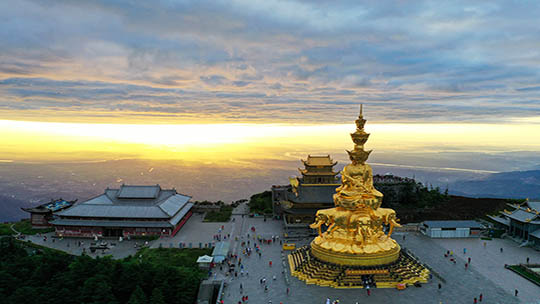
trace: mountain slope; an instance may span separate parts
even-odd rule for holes
[[[449,185],[449,192],[453,194],[477,197],[512,198],[540,198],[540,170],[532,170],[528,171],[517,171],[497,173],[491,174],[486,177],[480,179],[455,182]]]

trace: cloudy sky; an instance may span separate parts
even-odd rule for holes
[[[19,1],[0,1],[0,119],[62,122],[203,123],[225,122],[350,123],[359,102],[366,104],[371,121],[417,123],[540,123],[540,5],[535,1],[393,1],[255,1]]]

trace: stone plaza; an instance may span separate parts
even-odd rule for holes
[[[371,289],[370,296],[365,289],[337,289],[307,284],[290,275],[287,257],[288,251],[283,251],[279,241],[285,242],[283,221],[247,216],[247,206],[243,203],[233,213],[233,220],[226,223],[215,223],[203,222],[203,215],[194,214],[176,236],[162,238],[148,243],[150,247],[179,248],[181,243],[199,247],[199,243],[204,244],[215,242],[214,236],[219,234],[223,236],[230,235],[225,241],[230,241],[230,252],[241,258],[242,270],[235,259],[237,276],[225,274],[228,267],[214,267],[211,278],[226,281],[222,299],[227,304],[235,304],[242,300],[242,296],[248,296],[248,303],[293,303],[297,304],[326,303],[327,299],[345,304],[368,303],[474,303],[474,299],[483,296],[482,303],[540,303],[540,287],[530,282],[511,271],[504,268],[504,264],[525,263],[527,256],[532,263],[540,263],[540,253],[530,248],[519,247],[517,243],[504,239],[483,240],[479,238],[453,239],[432,239],[418,233],[404,233],[396,232],[393,236],[403,247],[408,249],[432,270],[433,276],[429,282],[418,287],[410,286],[406,290],[388,289]],[[116,245],[104,253],[98,251],[90,256],[111,255],[115,258],[121,258],[136,253],[138,247],[145,245],[143,241],[124,240],[123,242],[111,241]],[[77,246],[79,239],[48,240],[43,242],[43,236],[29,236],[29,241],[75,254],[82,254],[82,248]],[[242,242],[249,241],[252,249],[255,242],[260,247],[261,258],[254,250],[250,256],[243,254]],[[286,241],[295,243],[298,247],[310,244],[312,237],[292,237]],[[279,235],[279,240],[270,244],[260,243],[257,238],[270,239]],[[456,264],[443,255],[448,251],[452,251]],[[469,267],[464,267],[470,256],[471,262]],[[85,247],[92,240],[84,239]],[[261,284],[262,278],[266,280],[265,284]],[[517,288],[518,296],[513,295]],[[250,228],[255,227],[255,234]]]
[[[242,259],[244,276],[240,268],[236,266],[237,276],[226,276],[226,266],[221,272],[217,266],[212,275],[215,279],[224,279],[226,283],[223,296],[224,303],[237,303],[247,294],[250,303],[325,303],[328,298],[332,301],[339,299],[339,303],[471,303],[482,294],[482,303],[540,303],[540,287],[504,268],[504,264],[512,264],[524,262],[528,256],[532,263],[540,260],[538,252],[528,248],[521,248],[511,240],[497,239],[485,241],[478,238],[458,239],[432,239],[418,233],[395,233],[395,238],[401,246],[408,249],[435,272],[430,282],[419,287],[412,286],[402,291],[395,289],[372,289],[370,295],[364,289],[338,289],[311,285],[290,276],[288,263],[286,257],[287,251],[283,252],[278,240],[271,244],[260,243],[254,237],[269,239],[276,235],[284,242],[283,222],[276,220],[265,220],[236,214],[234,222],[226,223],[223,233],[231,235],[231,251]],[[179,241],[199,240],[211,242],[214,235],[222,225],[218,223],[203,223],[195,217],[188,222],[186,226],[175,238]],[[254,242],[260,246],[261,258],[253,251],[252,256],[243,255],[241,243],[249,241],[252,248]],[[309,244],[311,238],[290,240],[298,247]],[[456,264],[443,256],[448,251],[452,251]],[[470,256],[471,262],[469,268],[464,266]],[[266,284],[261,284],[262,278],[266,278]],[[256,235],[251,231],[251,227],[255,227]],[[513,295],[517,288],[518,296]],[[467,254],[462,254],[465,247]],[[440,282],[442,289],[437,289]],[[502,255],[499,248],[503,248]]]

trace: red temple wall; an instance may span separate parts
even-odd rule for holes
[[[161,228],[157,227],[153,228],[143,228],[133,227],[117,228],[122,229],[123,237],[134,236],[146,236],[151,235],[170,236],[174,236],[183,226],[192,215],[192,211],[189,211],[182,219],[173,229],[169,228]],[[91,238],[97,235],[100,237],[104,235],[104,230],[107,228],[101,227],[73,226],[55,226],[55,231],[57,236],[76,237],[89,237]]]

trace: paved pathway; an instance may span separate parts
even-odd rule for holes
[[[472,300],[481,293],[483,294],[485,303],[519,303],[522,298],[513,296],[513,289],[504,289],[495,284],[484,275],[482,275],[474,265],[465,269],[466,260],[454,250],[454,256],[457,262],[455,264],[451,262],[449,258],[445,258],[444,253],[448,250],[442,247],[436,239],[432,239],[420,234],[407,234],[405,241],[398,235],[394,236],[402,246],[408,248],[422,261],[429,265],[443,277],[447,282],[442,286],[444,290],[438,298],[445,303],[472,303]],[[520,303],[528,303],[523,301]]]
[[[172,247],[179,248],[179,243],[185,243],[187,247],[191,243],[194,248],[198,248],[200,243],[205,244],[217,242],[213,237],[215,235],[220,234],[224,236],[231,233],[234,222],[228,222],[224,223],[220,222],[203,222],[204,214],[193,214],[192,216],[178,232],[173,238],[169,237],[158,240],[152,244],[152,248],[156,248],[160,246],[167,247],[174,246]],[[219,231],[223,227],[220,233]]]
[[[497,285],[511,293],[517,288],[519,292],[519,298],[526,302],[540,301],[540,287],[509,270],[504,268],[504,264],[514,264],[525,263],[528,256],[530,259],[530,263],[540,264],[540,252],[530,248],[524,247],[520,248],[517,243],[504,239],[495,239],[487,241],[476,238],[469,238],[467,239],[433,239],[434,242],[448,250],[453,250],[457,256],[464,260],[471,257],[471,266]],[[463,253],[463,248],[466,248],[466,254]],[[504,248],[502,254],[500,248]]]
[[[443,256],[446,249],[442,247],[435,241],[420,235],[408,235],[404,243],[400,234],[394,237],[412,250],[415,254],[441,274],[447,281],[439,292],[437,286],[439,282],[436,278],[419,288],[411,287],[403,291],[392,289],[372,289],[371,296],[367,296],[366,291],[362,289],[338,289],[309,285],[293,277],[287,286],[281,262],[281,249],[279,244],[269,245],[261,245],[263,254],[261,259],[256,254],[249,257],[242,256],[245,269],[249,272],[249,277],[227,278],[228,285],[225,290],[225,303],[237,303],[243,295],[248,295],[251,303],[266,303],[270,300],[274,303],[291,303],[300,304],[325,303],[326,298],[333,300],[338,299],[344,304],[360,302],[379,303],[473,303],[473,299],[483,293],[484,299],[482,303],[499,303],[503,304],[522,303],[533,303],[524,296],[515,297],[510,292],[509,288],[503,289],[481,274],[474,266],[466,270],[464,266],[465,261],[459,257],[456,266]],[[281,230],[281,222],[270,220],[265,223],[261,219],[247,218],[246,223],[247,230],[253,224],[257,229],[258,233],[269,236],[279,234]],[[266,277],[269,289],[266,293],[259,281],[262,276]],[[273,260],[273,267],[268,266],[268,260]],[[302,240],[299,245],[307,243],[311,240]],[[286,294],[286,287],[290,287],[290,295]],[[242,284],[244,293],[240,294],[240,284]],[[275,274],[277,279],[271,280]]]
[[[249,295],[249,303],[285,303],[304,304],[324,303],[328,297],[332,300],[339,299],[341,304],[368,303],[473,303],[473,299],[482,293],[484,297],[482,303],[540,303],[535,302],[540,294],[540,288],[503,268],[504,263],[511,264],[524,262],[528,255],[532,262],[540,262],[538,253],[528,248],[520,248],[510,241],[496,239],[488,242],[485,249],[480,239],[431,239],[419,234],[407,234],[404,241],[401,234],[395,233],[394,237],[402,246],[407,248],[446,279],[441,290],[437,288],[439,281],[435,278],[420,288],[411,287],[401,291],[393,289],[373,289],[369,298],[364,289],[338,289],[309,285],[293,277],[287,280],[288,264],[282,262],[283,254],[279,243],[268,245],[260,244],[263,253],[260,259],[255,252],[249,257],[242,255],[241,242],[249,239],[252,247],[255,237],[250,228],[255,226],[257,235],[266,238],[276,235],[283,236],[282,221],[242,216],[246,208],[242,206],[234,211],[234,220],[226,223],[203,223],[201,215],[194,214],[174,238],[164,238],[151,243],[151,247],[178,247],[179,242],[190,243],[197,248],[199,243],[210,243],[216,241],[212,238],[222,228],[221,235],[230,234],[231,251],[237,253],[243,260],[244,270],[250,276],[241,276],[239,270],[238,277],[225,277],[225,273],[216,269],[215,274],[216,278],[226,278],[225,303],[237,303],[243,295]],[[77,254],[82,253],[82,248],[77,246],[78,239],[66,239],[52,243],[50,235],[46,243],[40,236],[29,236],[30,240],[36,243]],[[133,240],[120,243],[107,254],[112,254],[117,259],[136,252]],[[453,250],[457,260],[456,265],[444,257],[445,250]],[[309,243],[312,238],[306,238],[296,242],[298,247]],[[259,282],[261,277],[266,277],[268,292]],[[464,265],[468,256],[472,258],[471,266],[466,270]],[[520,289],[519,296],[515,297],[513,293],[514,288]],[[463,247],[467,248],[467,255],[463,255]],[[500,254],[499,247],[504,247],[504,252]],[[240,294],[240,283],[244,293]],[[288,287],[291,294],[285,294]],[[86,246],[91,240],[85,239]],[[273,265],[269,266],[270,259]],[[276,280],[272,279],[275,274]]]
[[[20,235],[21,233],[14,228],[14,225],[16,224],[12,224],[11,223],[10,228],[16,235]]]
[[[144,241],[140,240],[135,241],[133,240],[129,241],[125,239],[122,243],[117,240],[109,239],[103,240],[109,243],[115,244],[114,246],[110,246],[110,249],[104,251],[99,250],[92,254],[89,249],[90,243],[95,241],[89,238],[62,238],[64,239],[53,238],[54,232],[44,234],[27,236],[24,239],[36,244],[59,250],[76,255],[81,255],[84,247],[86,254],[93,257],[111,255],[113,258],[118,259],[124,258],[130,255],[134,255],[138,250],[134,244],[143,245]],[[79,241],[83,241],[84,245],[79,247],[78,244]],[[43,236],[47,236],[47,240],[45,241]]]
[[[242,228],[243,219],[241,215],[245,212],[246,204],[244,203],[233,210],[233,214],[234,214],[229,222],[203,222],[204,214],[195,213],[178,232],[173,238],[166,237],[156,241],[152,244],[152,248],[156,248],[160,246],[165,247],[171,247],[179,248],[179,243],[185,243],[187,247],[191,243],[194,248],[198,248],[200,243],[205,244],[219,242],[214,239],[214,235],[228,236],[226,240],[222,238],[223,241],[229,241],[232,251],[235,245],[234,239],[237,234]]]

